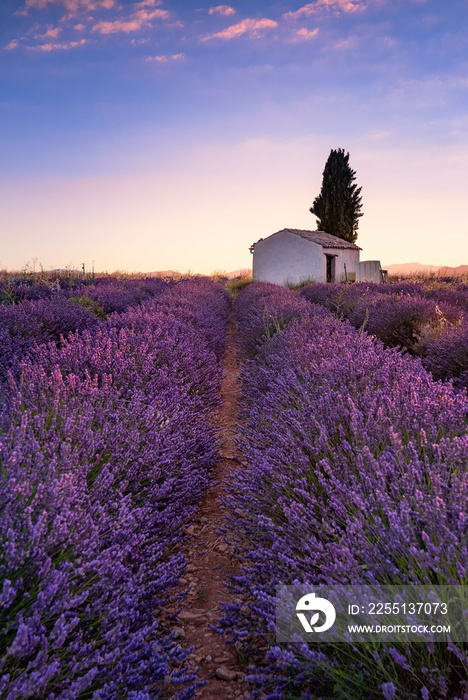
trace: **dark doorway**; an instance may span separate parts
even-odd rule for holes
[[[326,254],[326,279],[327,283],[333,283],[335,280],[335,256]]]

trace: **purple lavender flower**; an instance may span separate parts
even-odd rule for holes
[[[229,641],[242,645],[246,654],[254,655],[257,644],[266,644],[275,630],[275,586],[281,583],[338,584],[462,584],[467,582],[468,542],[465,518],[458,514],[468,512],[468,440],[466,434],[468,401],[465,395],[455,393],[450,385],[434,382],[418,360],[388,347],[310,304],[308,312],[290,318],[286,327],[258,343],[261,316],[267,300],[273,302],[276,292],[271,285],[251,285],[237,297],[241,344],[256,351],[243,363],[240,444],[245,456],[245,468],[234,474],[226,504],[230,512],[231,543],[244,568],[230,583],[232,592],[248,601],[249,615],[237,607],[226,606],[226,616],[220,627]],[[382,643],[377,652],[360,647],[351,656],[335,648],[287,648],[287,653],[271,647],[268,657],[270,665],[257,671],[254,677],[271,699],[287,692],[299,694],[313,683],[315,694],[326,696],[332,686],[355,697],[380,698],[390,670],[401,697],[416,697],[425,686],[432,697],[447,696],[449,679],[452,697],[463,697],[465,678],[461,648],[415,644],[409,652],[403,644],[388,649]],[[289,293],[291,310],[297,295],[282,289],[278,294],[279,308],[288,308],[284,296]],[[422,680],[429,655],[434,673]],[[272,302],[268,310],[274,318],[275,310]]]
[[[184,562],[176,547],[209,482],[210,472],[219,457],[217,437],[209,419],[217,404],[221,375],[220,353],[223,346],[230,298],[218,284],[197,281],[178,285],[177,293],[163,289],[159,306],[155,298],[93,327],[69,334],[58,343],[36,345],[19,364],[19,376],[11,378],[8,399],[0,415],[0,460],[4,477],[0,484],[0,575],[2,582],[0,598],[0,698],[42,697],[111,699],[120,696],[154,698],[172,696],[180,700],[193,696],[198,683],[186,664],[187,651],[181,650],[174,639],[159,629],[158,621],[164,601],[183,570]]]
[[[394,697],[395,699],[396,692],[396,688],[393,682],[386,682],[388,683],[383,683],[381,687],[383,695],[385,699],[386,700],[393,700]]]

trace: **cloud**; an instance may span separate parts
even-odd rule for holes
[[[219,14],[225,16],[227,16],[232,15],[236,13],[235,9],[229,6],[225,5],[220,5],[213,7],[209,8],[208,12],[210,15],[213,14]]]
[[[18,48],[19,44],[18,40],[15,39],[11,41],[4,47],[4,50],[12,50]]]
[[[50,5],[54,5],[64,8],[69,15],[75,15],[81,12],[89,12],[101,9],[109,9],[113,8],[115,4],[115,0],[26,0],[26,8],[46,9]]]
[[[147,26],[151,26],[151,20],[156,19],[166,19],[171,15],[167,10],[157,9],[149,11],[141,9],[131,15],[128,20],[123,20],[119,19],[111,21],[101,21],[92,27],[92,31],[96,31],[102,34],[110,34],[122,32],[127,33],[138,31]]]
[[[144,0],[141,2],[137,3],[134,5],[135,9],[140,9],[156,7],[160,6],[162,4],[162,0]]]
[[[301,17],[317,14],[324,10],[328,10],[333,11],[337,14],[344,12],[348,13],[365,10],[366,6],[364,0],[316,0],[315,2],[307,4],[296,11],[283,14],[283,18],[289,20],[299,19]]]
[[[145,61],[154,61],[160,63],[167,63],[171,61],[178,61],[183,59],[187,56],[183,53],[177,53],[179,54],[167,55],[148,56]]]
[[[50,52],[56,50],[69,50],[69,49],[84,45],[86,42],[85,38],[78,41],[73,41],[66,43],[61,44],[57,43],[53,44],[52,43],[48,43],[28,48],[32,50],[40,50],[46,52]]]
[[[61,31],[62,31],[60,27],[57,27],[53,28],[48,28],[46,32],[44,34],[40,35],[36,35],[36,38],[41,39],[53,38],[57,38],[57,37]]]
[[[316,37],[319,33],[319,29],[317,28],[313,30],[309,30],[305,28],[300,28],[295,32],[294,41],[309,40]]]
[[[205,41],[212,39],[219,39],[230,40],[234,38],[237,38],[247,33],[252,37],[257,38],[259,35],[260,30],[274,28],[278,27],[278,22],[265,18],[257,20],[253,19],[245,19],[237,24],[233,25],[222,31],[206,37],[202,40]]]
[[[343,50],[356,48],[358,41],[357,37],[353,36],[354,37],[350,37],[347,39],[341,40],[335,43],[334,48],[339,49]]]

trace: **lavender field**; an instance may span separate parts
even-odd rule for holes
[[[176,547],[209,481],[210,471],[218,457],[217,439],[209,419],[218,399],[229,295],[211,281],[195,280],[170,285],[157,281],[122,286],[111,281],[80,291],[77,304],[67,288],[44,294],[28,289],[19,304],[1,306],[3,371],[1,429],[2,481],[0,487],[1,594],[0,601],[1,630],[0,691],[1,698],[120,698],[192,697],[197,683],[183,664],[188,652],[158,630],[157,611],[185,567]]]
[[[220,528],[240,571],[224,578],[237,603],[226,603],[215,629],[242,659],[252,698],[433,699],[468,700],[467,649],[460,644],[275,645],[275,587],[279,584],[467,584],[468,574],[468,285],[410,283],[387,285],[310,285],[299,292],[264,283],[249,284],[233,299],[222,285],[205,278],[168,281],[111,279],[4,282],[0,288],[0,450],[2,469],[0,488],[0,699],[193,698],[205,693],[189,660],[190,649],[160,624],[162,612],[187,567],[180,547],[212,482],[221,444],[212,418],[219,407],[228,318],[236,322],[241,390],[238,420],[242,463],[225,484],[225,521]]]
[[[251,285],[239,294],[235,302],[241,349],[245,358],[242,374],[242,447],[248,468],[235,474],[227,500],[230,527],[226,532],[242,565],[243,575],[231,578],[231,586],[244,601],[243,606],[227,606],[220,627],[229,641],[236,641],[253,657],[267,647],[266,662],[260,662],[252,677],[264,698],[468,698],[467,649],[453,644],[377,645],[274,646],[276,584],[466,584],[468,558],[467,395],[450,384],[435,380],[423,365],[433,366],[437,356],[442,375],[454,377],[461,386],[468,366],[451,362],[466,346],[464,313],[468,299],[465,287],[433,294],[418,286],[387,287],[312,285],[299,294],[264,283]],[[397,344],[422,356],[422,360],[393,346]]]

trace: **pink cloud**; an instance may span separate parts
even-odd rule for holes
[[[146,8],[157,7],[161,5],[162,4],[162,0],[144,0],[141,2],[137,3],[134,5],[135,9],[141,9]]]
[[[44,34],[40,35],[36,35],[36,38],[41,39],[53,38],[57,38],[57,37],[61,31],[62,31],[60,27],[55,27],[57,28],[48,28],[46,32]]]
[[[78,41],[74,41],[66,43],[61,44],[55,43],[56,44],[48,43],[28,48],[32,50],[40,50],[46,52],[57,50],[66,50],[80,46],[84,45],[86,42],[85,38]]]
[[[229,40],[240,37],[246,33],[255,38],[259,37],[259,31],[265,29],[275,28],[279,25],[276,21],[265,18],[257,20],[253,19],[245,19],[238,23],[239,24],[232,25],[226,29],[204,38],[204,41],[217,38],[220,39]]]
[[[145,61],[154,61],[160,63],[167,63],[171,61],[178,61],[183,59],[187,56],[183,53],[178,53],[180,54],[166,55],[148,56]]]
[[[356,47],[357,43],[357,38],[355,37],[350,37],[350,38],[339,41],[335,43],[334,47],[341,50],[352,49]]]
[[[209,8],[208,12],[210,15],[213,14],[219,14],[225,16],[227,16],[232,15],[236,13],[235,9],[229,6],[225,5],[220,5],[213,7]]]
[[[288,12],[283,15],[283,19],[294,20],[300,18],[300,17],[313,15],[319,13],[324,10],[329,10],[334,11],[339,14],[341,12],[352,12],[364,10],[366,6],[364,0],[317,0],[314,2],[306,5],[293,12]]]
[[[316,37],[319,33],[319,29],[317,28],[313,30],[309,30],[305,28],[299,28],[295,33],[294,40],[297,41],[305,40],[309,40]]]
[[[16,48],[18,48],[19,44],[18,40],[15,39],[11,41],[3,48],[6,50],[12,50]]]
[[[55,5],[63,8],[70,15],[75,15],[81,12],[88,12],[100,9],[111,9],[115,4],[115,0],[26,0],[26,8],[46,9],[50,5]]]
[[[157,9],[149,11],[142,9],[136,12],[127,20],[102,21],[93,26],[92,31],[97,31],[103,34],[110,34],[122,32],[127,33],[138,31],[147,26],[151,26],[151,20],[156,19],[166,19],[171,15],[167,10]]]

